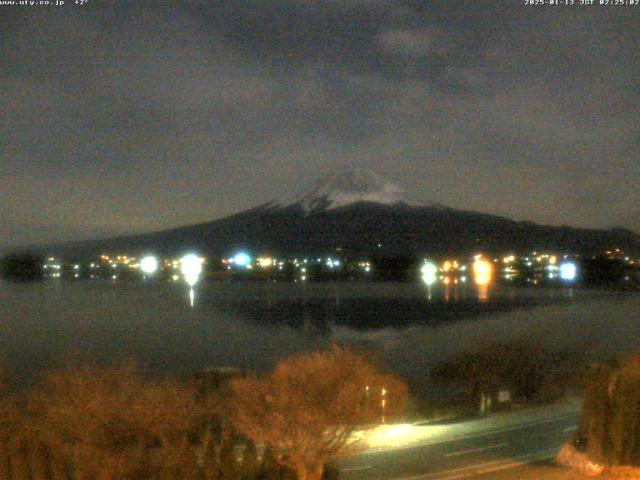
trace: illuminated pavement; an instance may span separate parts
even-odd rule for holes
[[[448,480],[472,477],[513,468],[554,457],[578,424],[580,403],[558,405],[500,415],[448,425],[427,425],[423,426],[403,425],[380,428],[369,437],[370,449],[354,457],[339,461],[340,479],[359,480],[363,479]]]

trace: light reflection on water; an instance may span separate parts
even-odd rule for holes
[[[191,308],[194,308],[195,304],[195,291],[193,287],[190,287],[189,290],[189,303]]]
[[[478,294],[478,299],[481,301],[488,301],[489,297],[490,285],[486,284],[478,284],[477,288]]]
[[[417,284],[335,284],[201,283],[193,293],[193,307],[183,284],[155,282],[53,282],[14,284],[0,282],[0,357],[22,377],[62,362],[72,353],[85,361],[106,362],[133,357],[144,367],[157,372],[193,372],[212,366],[226,365],[259,370],[271,367],[276,361],[293,353],[326,347],[333,342],[355,342],[373,348],[400,373],[409,377],[420,378],[432,363],[456,351],[491,340],[522,338],[541,343],[584,345],[586,350],[603,355],[637,347],[640,342],[640,296],[598,293],[563,289],[502,289],[492,286],[484,298],[474,286],[451,285],[447,290],[435,285],[431,290]]]

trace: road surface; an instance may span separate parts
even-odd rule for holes
[[[513,468],[554,457],[578,424],[580,405],[576,402],[493,416],[476,420],[445,425],[413,425],[391,426],[381,429],[371,436],[370,449],[354,457],[336,462],[342,480],[452,480],[472,477]]]

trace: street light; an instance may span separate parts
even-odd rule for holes
[[[199,279],[200,275],[202,271],[202,258],[194,254],[187,254],[180,259],[180,269],[183,276],[187,284],[191,287],[195,286]]]
[[[152,276],[158,271],[159,265],[158,259],[154,256],[149,255],[144,257],[140,260],[140,268],[142,272],[146,275]]]
[[[425,284],[430,287],[434,284],[437,280],[438,267],[432,263],[427,261],[421,268],[422,279]]]
[[[572,282],[576,280],[577,274],[577,267],[575,263],[571,262],[563,262],[559,267],[560,274],[560,278],[564,281],[568,282]]]
[[[426,260],[420,270],[423,283],[427,286],[428,290],[428,298],[430,302],[432,295],[432,286],[436,283],[438,274],[438,267],[433,263]]]
[[[476,255],[473,265],[474,280],[478,288],[478,296],[480,300],[487,300],[488,296],[489,286],[492,280],[493,270],[493,265],[488,261],[484,259],[480,255]]]
[[[190,286],[189,295],[191,308],[194,306],[195,297],[195,293],[193,288],[198,281],[202,270],[203,259],[195,254],[187,254],[180,259],[180,269],[185,281]]]
[[[249,268],[252,262],[252,260],[251,256],[247,253],[243,251],[236,253],[232,259],[233,263],[239,266],[240,267]]]
[[[477,258],[473,265],[473,269],[475,277],[476,284],[481,285],[487,285],[491,282],[493,267],[488,261],[481,258]]]

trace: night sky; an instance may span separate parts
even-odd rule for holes
[[[231,0],[171,2],[91,0],[80,8],[68,0],[65,7],[0,6],[0,246],[88,238],[161,229],[219,218],[295,192],[321,174],[351,166],[365,167],[402,186],[413,198],[544,223],[592,227],[619,225],[640,229],[640,7],[572,7],[524,6],[524,1]]]

